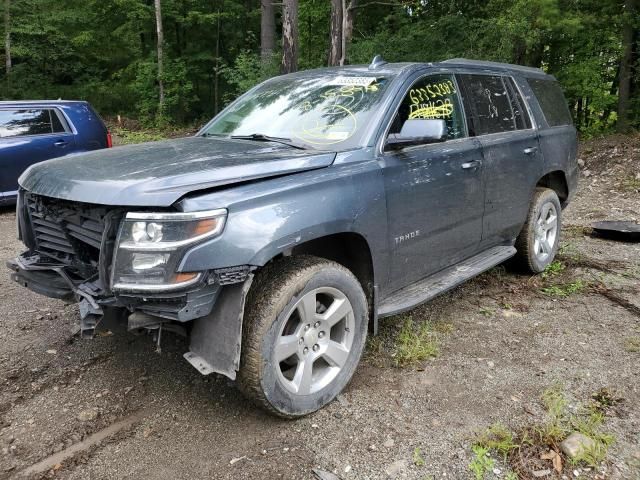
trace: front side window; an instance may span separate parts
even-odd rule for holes
[[[50,134],[65,130],[56,115],[56,113],[49,109],[9,109],[7,110],[0,110],[0,138],[21,136]],[[56,116],[57,123],[55,127],[52,120],[52,116]]]
[[[515,86],[508,84],[511,79],[500,76],[463,74],[458,77],[465,90],[465,107],[470,133],[476,136],[497,133],[501,133],[530,127],[530,120],[522,116],[526,114],[523,103],[518,107],[518,98],[510,98],[508,88],[515,90]]]
[[[451,75],[439,74],[424,77],[415,82],[404,97],[400,105],[389,130],[389,134],[396,134],[400,132],[405,121],[411,119],[440,119],[445,121],[447,128],[447,140],[465,137],[465,125],[458,90]]]
[[[243,136],[257,134],[294,140],[312,148],[328,150],[353,148],[360,145],[373,116],[377,111],[391,81],[391,77],[372,74],[363,76],[339,75],[323,75],[286,76],[267,81],[245,96],[241,98],[213,120],[202,135],[233,136]]]

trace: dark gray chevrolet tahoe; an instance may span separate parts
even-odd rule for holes
[[[184,356],[202,375],[216,372],[237,380],[243,392],[268,411],[287,418],[305,415],[329,403],[350,381],[363,350],[368,330],[376,333],[378,318],[406,311],[514,256],[513,261],[533,272],[541,272],[553,259],[558,247],[562,213],[577,185],[576,132],[558,82],[538,69],[460,59],[430,64],[388,64],[378,57],[370,65],[314,70],[274,78],[255,87],[226,108],[193,137],[94,152],[33,165],[21,178],[17,212],[19,236],[29,250],[8,263],[15,281],[38,293],[79,303],[82,334],[90,336],[106,313],[126,321],[129,329],[154,329],[158,343],[162,331],[179,331],[189,336],[189,350]]]

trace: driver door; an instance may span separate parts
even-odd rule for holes
[[[482,180],[482,152],[480,143],[474,138],[468,137],[459,89],[453,75],[438,74],[421,77],[408,89],[398,108],[387,135],[399,133],[404,122],[409,119],[444,119],[447,126],[447,136],[442,142],[391,149],[385,147],[381,158],[386,192],[391,260],[391,283],[395,290],[401,288],[477,253],[482,235],[482,223],[484,207],[484,192]]]

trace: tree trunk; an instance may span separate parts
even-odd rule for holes
[[[272,0],[261,0],[261,57],[263,62],[269,61],[275,49],[275,14]]]
[[[216,45],[215,50],[215,58],[216,56],[214,71],[214,114],[217,115],[219,108],[219,65],[220,43],[220,11],[218,11],[217,26]]]
[[[344,1],[342,0],[331,0],[331,12],[330,35],[330,47],[328,63],[329,66],[334,66],[341,65],[341,61],[343,61],[343,45],[344,7],[343,9]]]
[[[298,63],[298,0],[283,0],[283,44],[282,73],[289,73],[297,71]]]
[[[622,44],[623,50],[620,64],[618,108],[617,131],[621,133],[626,133],[629,129],[629,118],[630,96],[634,58],[634,52],[633,45],[635,32],[634,29],[634,17],[637,10],[638,0],[625,0],[624,24],[622,35]]]
[[[10,0],[5,0],[4,18],[5,36],[5,42],[6,72],[7,76],[10,74],[12,66],[11,53],[11,34],[10,36],[11,28],[11,21],[10,8],[11,4]]]
[[[340,65],[344,65],[346,62],[348,47],[351,41],[353,34],[354,22],[357,0],[352,0],[347,4],[347,0],[343,0],[343,16],[342,39],[342,44]]]
[[[155,14],[156,20],[157,42],[157,63],[158,69],[157,74],[159,89],[159,108],[158,115],[162,116],[164,108],[164,100],[165,102],[164,94],[163,71],[163,32],[161,8],[161,0],[155,0]]]

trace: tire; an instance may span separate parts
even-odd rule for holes
[[[517,253],[514,259],[515,264],[522,269],[534,273],[540,273],[553,261],[558,250],[560,233],[562,224],[561,219],[562,212],[560,203],[556,192],[547,188],[536,188],[525,223],[515,242]]]
[[[238,382],[240,389],[245,396],[270,413],[284,418],[296,418],[312,413],[331,402],[348,384],[360,359],[365,345],[369,318],[367,300],[360,283],[350,271],[335,262],[311,256],[292,256],[275,261],[258,272],[248,295],[244,318],[242,353]]]

